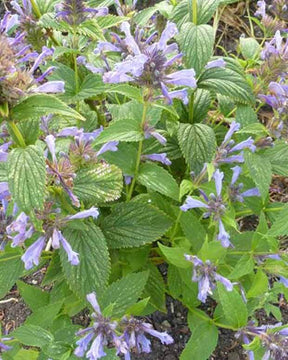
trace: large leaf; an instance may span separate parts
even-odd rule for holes
[[[76,178],[74,182],[74,186],[73,191],[80,201],[91,204],[113,201],[117,199],[121,196],[122,186],[123,188],[123,182],[121,170],[115,166],[104,163],[100,163],[91,168],[87,169],[83,169],[78,172]]]
[[[213,28],[209,25],[195,25],[190,23],[186,23],[181,29],[179,37],[180,46],[181,50],[184,54],[184,58],[185,62],[187,68],[193,68],[198,76],[211,57],[213,53],[214,37],[214,32]]]
[[[218,331],[217,327],[209,322],[205,322],[200,325],[196,327],[192,333],[192,335],[180,357],[180,360],[207,360],[217,345],[218,339]]]
[[[22,251],[18,248],[10,249],[4,254],[0,256],[0,298],[3,298],[6,294],[12,287],[21,275],[24,269],[23,263],[21,260]]]
[[[161,211],[149,205],[141,203],[131,202],[129,203],[125,203],[119,204],[113,207],[111,215],[107,216],[102,223],[102,228],[110,248],[138,247],[147,243],[151,243],[159,238],[169,229],[172,224],[171,220]]]
[[[232,99],[241,103],[249,104],[254,103],[254,96],[249,85],[243,76],[236,72],[230,69],[226,68],[211,68],[205,70],[198,80],[198,87],[209,90],[218,94],[221,94],[229,97]]]
[[[85,296],[92,291],[103,291],[103,289],[107,284],[110,271],[110,259],[105,239],[100,229],[92,223],[87,224],[81,223],[81,227],[71,224],[65,229],[64,234],[65,237],[72,247],[73,250],[79,253],[80,263],[76,266],[72,266],[67,260],[67,255],[63,249],[60,250],[61,261],[65,276],[73,292],[81,296]]]
[[[92,98],[104,92],[106,88],[105,83],[104,85],[102,79],[99,75],[93,74],[88,74],[84,79],[80,86],[79,91],[72,100],[76,101],[74,100],[80,100]]]
[[[149,298],[149,304],[151,305],[158,310],[164,312],[166,312],[165,296],[165,284],[162,276],[161,273],[156,266],[152,264],[148,264],[149,276],[149,277],[147,282],[143,293],[143,297],[145,297]]]
[[[9,189],[15,202],[23,211],[30,212],[33,208],[40,209],[43,207],[45,195],[46,169],[43,151],[34,145],[31,145],[25,148],[19,148],[13,149],[8,158],[8,177]]]
[[[42,347],[51,342],[54,338],[52,334],[39,326],[33,325],[22,325],[22,326],[16,329],[13,333],[13,337],[19,341],[23,344],[27,346],[36,346],[41,348]]]
[[[40,117],[49,114],[54,114],[66,117],[70,117],[81,120],[85,120],[85,118],[56,97],[52,95],[42,94],[37,94],[29,97],[13,108],[12,117],[16,120],[24,120],[28,119],[32,117]]]
[[[192,119],[194,123],[198,123],[205,119],[207,115],[211,102],[211,95],[209,91],[207,90],[201,89],[197,89],[194,96],[193,113],[193,119]]]
[[[140,123],[132,119],[123,119],[118,121],[111,123],[108,128],[105,129],[97,138],[94,143],[96,145],[102,144],[111,141],[137,142],[143,139],[143,134],[141,130]]]
[[[171,199],[179,200],[179,188],[176,181],[173,177],[168,171],[157,165],[149,163],[146,163],[141,165],[138,177],[138,181],[149,189],[160,193],[164,195],[173,198]],[[161,179],[161,181],[158,180]]]
[[[215,151],[216,147],[216,142],[215,135],[213,129],[206,125],[202,124],[196,124],[192,125],[188,124],[180,124],[178,131],[178,139],[181,150],[186,161],[190,167],[191,171],[198,173],[202,170],[204,163],[211,161]]]
[[[196,253],[200,250],[205,240],[206,233],[205,229],[200,222],[200,220],[193,214],[194,213],[190,211],[188,212],[184,212],[181,214],[180,223],[182,229],[186,237],[190,242],[193,248]]]
[[[269,187],[271,183],[272,179],[272,172],[271,165],[268,159],[262,156],[248,152],[245,155],[245,163],[249,169],[250,175],[259,190],[262,197],[264,198],[268,195]]]
[[[110,305],[113,305],[112,312],[114,317],[119,317],[125,314],[125,311],[136,302],[141,295],[146,284],[148,278],[149,272],[142,272],[130,274],[111,284],[106,290],[101,292],[102,296],[100,296],[99,301],[102,309],[104,309]]]
[[[275,236],[281,236],[288,235],[288,220],[287,222],[288,216],[288,206],[286,205],[281,211],[277,217],[276,218],[268,232],[268,235]]]
[[[265,158],[269,159],[270,162],[272,167],[272,170],[274,174],[278,174],[284,176],[288,176],[288,165],[287,161],[288,155],[288,145],[285,141],[281,142],[280,141],[275,143],[275,144],[276,145],[269,149],[265,152]]]

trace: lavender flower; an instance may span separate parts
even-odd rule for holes
[[[64,225],[69,221],[78,219],[82,219],[90,217],[97,218],[99,215],[99,211],[94,206],[88,210],[82,211],[74,215],[70,215],[62,219],[56,218],[52,226],[49,218],[47,222],[48,224],[47,226],[44,222],[45,235],[40,236],[38,240],[31,245],[26,251],[22,258],[25,264],[25,268],[28,270],[32,268],[33,264],[38,265],[39,263],[39,259],[47,241],[51,245],[53,249],[58,249],[62,246],[68,257],[68,261],[73,265],[78,265],[79,263],[78,253],[74,252],[71,246],[64,236],[59,228]]]
[[[287,40],[283,42],[283,38],[281,35],[280,30],[276,31],[275,35],[270,42],[266,42],[263,50],[261,54],[261,56],[263,60],[267,60],[272,57],[273,58],[279,58],[285,61],[286,60],[288,59],[288,44]]]
[[[14,338],[8,337],[4,337],[0,339],[0,352],[4,352],[8,351],[12,349],[12,347],[5,344],[4,342],[12,340]]]
[[[259,191],[258,188],[252,188],[243,192],[241,192],[243,188],[243,183],[241,183],[237,185],[235,184],[237,181],[242,171],[242,167],[236,166],[232,168],[233,174],[229,189],[229,194],[232,201],[236,201],[243,202],[245,197],[261,196]]]
[[[137,354],[144,353],[151,353],[151,341],[144,334],[148,334],[159,339],[161,343],[167,345],[173,343],[173,338],[165,332],[161,332],[154,330],[151,324],[142,321],[132,317],[130,318],[124,318],[121,323],[124,328],[124,338],[126,343],[128,347],[128,351],[125,355],[125,360],[130,360],[131,358],[130,354],[135,351]]]
[[[174,62],[183,55],[178,52],[178,48],[176,43],[168,45],[168,41],[174,37],[178,32],[175,24],[168,22],[158,42],[152,42],[156,34],[152,34],[148,39],[143,40],[143,30],[136,29],[135,38],[131,35],[129,23],[125,22],[121,26],[121,30],[125,33],[126,37],[123,41],[115,33],[116,43],[111,46],[106,43],[101,44],[102,49],[98,48],[98,52],[105,49],[121,52],[125,59],[120,63],[116,63],[113,70],[105,73],[103,77],[104,82],[110,83],[133,82],[143,85],[149,88],[152,95],[155,88],[161,90],[164,97],[170,105],[175,97],[182,99],[186,104],[188,100],[187,95],[187,89],[182,89],[175,92],[169,92],[169,85],[186,86],[196,88],[195,72],[193,69],[185,70],[181,70],[170,74],[168,70]],[[170,58],[166,57],[171,54],[175,54]]]
[[[60,4],[55,6],[57,12],[56,17],[58,17],[72,26],[76,26],[79,25],[92,16],[104,16],[108,14],[108,7],[96,8],[92,8],[86,7],[83,0],[65,0]]]
[[[255,327],[252,321],[248,326],[237,333],[236,336],[238,338],[242,338],[245,344],[249,345],[252,340],[256,337],[260,339],[262,345],[266,350],[262,360],[281,360],[288,359],[288,328],[278,329],[282,324],[280,323],[273,325],[266,325]],[[249,359],[255,360],[254,352],[249,350]]]
[[[205,263],[200,259],[196,256],[190,255],[185,255],[185,259],[193,264],[193,269],[192,282],[198,282],[198,298],[201,302],[205,303],[208,295],[212,295],[214,290],[216,286],[217,281],[221,282],[225,287],[227,291],[233,291],[233,284],[227,279],[216,272],[216,266],[212,265],[208,259]]]
[[[275,5],[276,2],[284,2],[287,0],[277,0],[272,2],[272,5],[267,6],[266,2],[264,1],[258,1],[257,4],[258,7],[256,13],[255,11],[255,16],[259,17],[261,18],[261,22],[264,27],[269,34],[273,34],[276,32],[274,31],[284,30],[286,26],[283,16],[283,11],[285,12],[284,8],[283,6],[283,10],[280,7]],[[267,13],[268,9],[271,14],[271,15]]]
[[[199,208],[204,208],[207,210],[202,217],[206,218],[212,216],[213,216],[214,221],[218,222],[219,231],[218,232],[218,240],[221,241],[222,246],[225,247],[234,246],[230,242],[230,236],[226,231],[223,224],[222,219],[221,219],[225,212],[226,208],[224,204],[221,196],[222,188],[222,182],[224,174],[217,169],[213,176],[215,181],[216,191],[216,195],[212,193],[208,197],[202,190],[201,193],[204,198],[205,202],[195,199],[190,196],[187,197],[185,202],[180,208],[181,210],[186,212],[190,209]]]
[[[246,140],[239,143],[235,145],[235,141],[230,139],[236,131],[237,132],[240,128],[240,124],[236,123],[237,122],[232,122],[228,131],[225,136],[224,140],[218,149],[214,161],[214,165],[217,166],[222,163],[231,163],[235,162],[242,163],[244,162],[243,152],[238,152],[247,148],[253,152],[256,150],[256,146],[254,144],[254,140],[250,137]]]
[[[91,305],[95,312],[91,316],[93,320],[93,325],[85,329],[79,331],[76,335],[79,336],[84,335],[84,337],[76,342],[77,346],[74,353],[77,357],[84,357],[86,352],[86,358],[93,360],[99,359],[107,355],[104,350],[104,347],[108,345],[108,342],[114,345],[117,351],[117,354],[127,354],[127,346],[123,339],[116,334],[117,322],[113,321],[112,322],[109,318],[105,318],[102,314],[95,293],[87,294],[87,300]],[[93,339],[92,345],[90,344]],[[90,345],[90,349],[88,349]]]
[[[221,58],[208,62],[206,66],[205,65],[205,69],[209,69],[217,67],[217,68],[221,67],[222,68],[226,66],[226,63],[223,58]]]
[[[161,154],[156,154],[144,155],[143,154],[141,158],[144,160],[149,160],[157,162],[160,162],[165,165],[170,166],[172,163],[168,158],[166,153],[159,153]]]
[[[160,144],[165,145],[167,141],[165,137],[155,130],[155,128],[148,125],[148,123],[144,123],[144,135],[145,139],[150,139],[148,138],[154,137]]]
[[[129,2],[129,0],[123,0],[123,4],[120,3],[120,0],[114,0],[115,6],[116,6],[116,10],[119,16],[126,16],[130,13],[135,10],[138,0],[136,0],[130,1],[130,5]]]
[[[12,239],[12,242],[11,247],[21,246],[25,241],[25,240],[30,238],[34,231],[33,225],[29,224],[29,216],[27,216],[23,211],[10,225],[6,227],[6,231],[8,235],[8,238]]]

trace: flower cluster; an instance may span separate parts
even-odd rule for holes
[[[166,332],[161,333],[153,329],[153,327],[149,324],[137,319],[124,317],[119,323],[103,316],[99,305],[95,293],[87,294],[87,299],[95,311],[92,315],[93,323],[91,327],[81,330],[77,333],[78,337],[84,335],[84,337],[76,342],[77,346],[74,352],[75,356],[82,357],[86,354],[86,358],[93,360],[99,359],[106,356],[104,349],[108,344],[112,346],[116,349],[118,355],[123,354],[126,360],[130,360],[131,358],[130,354],[135,351],[137,353],[151,353],[151,342],[145,335],[146,333],[159,339],[164,344],[170,344],[174,341]],[[123,335],[118,336],[120,330]],[[88,349],[91,342],[93,343],[88,351]]]
[[[254,16],[261,17],[261,22],[268,34],[273,34],[278,30],[286,30],[286,22],[288,18],[288,5],[287,0],[273,0],[271,5],[268,6],[265,0],[262,0],[257,2],[258,7],[256,12]],[[269,13],[266,13],[268,9]]]
[[[207,259],[205,263],[200,259],[196,256],[190,255],[185,255],[185,259],[193,264],[193,269],[192,282],[198,282],[198,298],[201,302],[205,303],[208,295],[212,295],[214,290],[216,286],[217,281],[221,282],[225,287],[227,291],[233,291],[233,284],[226,278],[222,276],[216,272],[217,268]]]

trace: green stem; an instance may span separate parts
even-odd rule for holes
[[[30,0],[33,10],[37,18],[40,18],[42,15],[40,11],[36,2],[34,1],[36,0]]]
[[[194,93],[193,93],[190,98],[189,107],[189,122],[192,123],[193,123],[194,113]]]
[[[139,143],[139,145],[137,155],[135,171],[129,191],[127,195],[127,197],[126,201],[128,202],[131,200],[134,189],[138,175],[140,165],[141,161],[141,157],[143,148],[143,141],[142,139]],[[146,119],[148,107],[148,104],[145,100],[143,111],[141,124],[141,128],[143,128]]]
[[[193,17],[193,21],[194,25],[197,25],[197,4],[198,6],[197,0],[192,0],[192,4],[193,8],[192,9]]]
[[[179,222],[180,222],[183,211],[180,209],[177,217],[175,223],[172,234],[170,238],[172,245],[175,239],[175,235],[176,235]]]
[[[9,120],[9,126],[10,130],[13,134],[15,138],[17,141],[18,145],[22,147],[26,147],[25,141],[22,134],[21,133],[15,122],[13,120]]]

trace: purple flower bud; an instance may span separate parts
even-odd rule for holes
[[[156,154],[144,155],[143,154],[142,159],[147,160],[145,159],[157,162],[160,162],[165,165],[169,166],[173,163],[167,158],[167,154],[165,153],[159,153],[161,154]]]
[[[166,83],[181,86],[188,86],[192,88],[196,88],[197,86],[196,80],[195,77],[196,73],[195,73],[194,69],[190,69],[186,70],[181,70],[166,76]]]
[[[257,196],[257,197],[261,196],[260,192],[258,188],[253,188],[248,190],[247,190],[242,193],[242,196],[245,197],[250,197]]]
[[[206,66],[205,65],[205,69],[209,69],[217,67],[217,68],[221,67],[222,68],[226,66],[226,63],[223,58],[219,58],[219,59],[208,62]]]
[[[223,143],[225,143],[225,144],[230,140],[233,135],[233,134],[239,130],[241,125],[240,124],[235,122],[234,120],[231,124],[229,129],[225,136]]]
[[[64,85],[65,87],[65,83],[62,81],[48,81],[47,83],[43,84],[32,90],[32,92],[39,93],[63,93],[65,92]]]
[[[90,209],[79,212],[77,214],[73,215],[71,215],[65,218],[67,220],[83,219],[91,216],[92,217],[95,219],[98,218],[99,214],[98,208],[92,207]]]
[[[185,203],[180,207],[181,210],[185,212],[189,210],[189,209],[198,208],[205,208],[209,209],[209,206],[203,202],[199,200],[195,199],[190,196],[189,195],[186,199]]]
[[[6,231],[7,233],[9,238],[13,240],[11,246],[12,247],[14,247],[19,246],[23,244],[25,240],[31,237],[34,231],[33,226],[29,225],[29,218],[23,211],[10,225],[6,227]],[[28,225],[29,229],[27,230]],[[14,234],[14,236],[10,235]]]
[[[262,0],[257,2],[257,6],[258,8],[254,15],[257,16],[259,16],[264,17],[266,14],[266,2]]]
[[[215,179],[216,193],[218,197],[221,195],[222,189],[222,182],[224,177],[224,173],[219,171],[219,169],[217,169],[213,175],[214,181]]]
[[[221,243],[224,248],[226,248],[230,246],[233,247],[233,246],[230,241],[230,236],[226,231],[224,227],[223,223],[221,219],[219,219],[219,230],[218,239]]]
[[[85,354],[87,350],[90,343],[94,336],[93,332],[92,331],[91,333],[89,333],[84,337],[76,342],[76,345],[78,345],[74,352],[74,354],[78,357],[84,357]]]
[[[114,152],[118,151],[118,147],[117,147],[119,143],[118,141],[111,141],[103,145],[97,153],[96,155],[99,156],[106,152],[110,151]]]
[[[238,179],[242,171],[242,168],[240,166],[236,166],[230,169],[233,171],[232,181],[231,179],[231,185],[234,185]]]
[[[133,177],[128,175],[124,175],[124,180],[126,185],[130,185],[132,181]]]
[[[46,57],[53,55],[54,50],[52,49],[50,49],[45,46],[43,46],[42,51],[39,55],[35,61],[33,65],[29,71],[32,74],[39,66],[44,61]]]
[[[29,247],[21,258],[25,265],[25,270],[30,270],[33,266],[33,264],[38,267],[40,257],[45,245],[45,238],[46,237],[42,236]]]
[[[54,163],[57,163],[56,154],[55,137],[52,135],[48,135],[47,137],[46,135],[45,141],[52,156],[52,159]]]
[[[97,300],[96,293],[95,292],[88,294],[86,297],[87,300],[91,305],[97,314],[101,314],[101,312],[99,304]]]
[[[166,49],[168,41],[172,39],[174,36],[178,34],[178,30],[176,25],[174,23],[170,22],[168,22],[165,29],[164,30],[161,35],[158,46],[158,49],[163,51]]]
[[[62,245],[64,249],[68,256],[68,260],[71,264],[72,265],[78,265],[80,261],[78,256],[79,254],[73,251],[71,246],[68,242],[63,236],[61,232],[59,230],[60,240]]]
[[[240,143],[234,146],[230,151],[231,152],[239,151],[244,149],[247,148],[251,150],[253,152],[255,152],[256,148],[255,144],[254,146],[254,141],[250,136],[247,140],[243,141]]]

